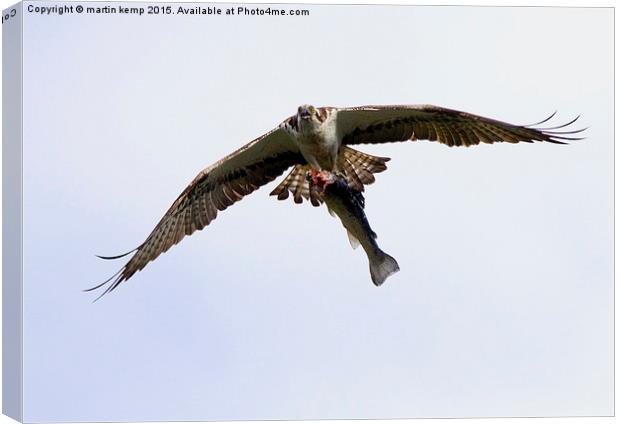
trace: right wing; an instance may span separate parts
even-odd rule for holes
[[[256,139],[202,171],[194,179],[175,201],[151,233],[139,247],[125,254],[111,257],[99,256],[104,259],[117,259],[136,252],[122,269],[106,281],[84,291],[91,291],[112,282],[97,299],[115,289],[119,284],[128,279],[185,237],[203,228],[216,218],[218,211],[223,211],[229,206],[256,190],[261,186],[273,180],[291,166],[305,162],[295,143],[283,129],[279,127]]]
[[[450,146],[471,146],[483,143],[507,142],[512,143],[541,141],[559,144],[564,144],[568,141],[581,140],[576,135],[584,130],[561,130],[576,121],[577,117],[566,124],[548,128],[534,128],[533,126],[546,122],[556,114],[534,125],[516,125],[456,110],[430,105],[395,105],[393,106],[366,106],[338,109],[337,116],[338,130],[344,145],[423,140],[435,141]]]

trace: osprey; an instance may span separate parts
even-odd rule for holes
[[[551,119],[555,114],[535,124],[519,126],[455,110],[429,105],[369,106],[342,108],[301,105],[295,114],[273,129],[200,172],[174,202],[143,243],[132,251],[116,256],[98,256],[103,259],[117,259],[134,253],[130,260],[115,274],[102,283],[85,291],[91,291],[110,283],[100,297],[113,290],[186,236],[202,229],[215,219],[218,213],[282,174],[292,166],[291,171],[271,193],[281,200],[288,198],[290,193],[296,203],[302,203],[304,198],[317,207],[323,202],[320,191],[310,189],[310,182],[328,181],[332,172],[344,178],[351,188],[360,192],[375,180],[374,174],[385,170],[389,158],[373,156],[353,149],[351,145],[423,140],[435,141],[450,146],[472,146],[481,143],[507,142],[511,143],[540,141],[559,144],[582,139],[574,136],[585,129],[567,131],[562,129],[575,122],[578,117],[563,125],[547,128],[535,128]]]

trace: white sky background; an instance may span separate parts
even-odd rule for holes
[[[27,16],[25,28],[25,268],[25,417],[27,421],[60,420],[237,419],[553,415],[607,415],[613,413],[612,288],[612,11],[590,9],[308,6],[312,16],[295,18]],[[558,125],[581,113],[581,126],[590,126],[586,140],[569,146],[504,144],[458,149],[426,142],[367,147],[362,150],[394,158],[367,193],[367,214],[383,248],[398,259],[402,270],[378,289],[371,284],[364,253],[350,250],[344,230],[326,211],[268,198],[274,182],[218,216],[217,220],[164,255],[99,303],[79,290],[104,279],[124,264],[102,262],[92,255],[121,253],[139,244],[197,171],[276,125],[303,103],[338,106],[377,103],[433,103],[517,123],[532,123],[559,109]]]

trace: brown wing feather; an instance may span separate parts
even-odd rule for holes
[[[381,143],[414,140],[425,140],[436,141],[449,146],[469,146],[481,143],[507,142],[512,143],[541,141],[560,144],[564,144],[569,141],[582,139],[572,136],[584,130],[564,131],[557,130],[572,124],[576,119],[566,124],[551,128],[533,128],[529,126],[519,126],[455,110],[428,105],[418,106],[368,106],[340,109],[337,116],[339,133],[344,144]],[[536,125],[546,122],[550,117]]]
[[[203,228],[216,218],[218,211],[222,211],[263,185],[273,180],[291,166],[305,161],[293,142],[283,130],[277,129],[262,136],[211,166],[200,172],[175,201],[144,242],[136,249],[123,255],[101,258],[114,259],[136,252],[120,271],[105,282],[87,290],[93,290],[111,282],[101,296],[112,291],[121,283],[127,280],[164,252],[187,236]]]

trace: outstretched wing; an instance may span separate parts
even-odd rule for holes
[[[200,172],[175,201],[151,233],[139,247],[125,254],[112,257],[101,257],[105,259],[117,259],[135,252],[127,264],[108,280],[85,291],[91,291],[110,283],[100,297],[116,288],[119,284],[128,279],[172,246],[180,242],[184,237],[202,229],[216,218],[218,212],[223,210],[277,177],[294,164],[306,163],[294,142],[284,130],[279,127],[254,140],[226,157]]]
[[[464,112],[430,105],[405,105],[401,106],[367,106],[338,109],[337,116],[338,133],[344,144],[381,143],[414,140],[425,140],[436,141],[449,146],[471,146],[481,143],[508,142],[512,143],[542,141],[560,144],[570,141],[582,139],[573,136],[584,129],[568,131],[560,130],[575,122],[577,118],[563,125],[549,128],[534,128],[534,126],[542,124],[555,115],[535,124],[524,126],[514,125]]]

